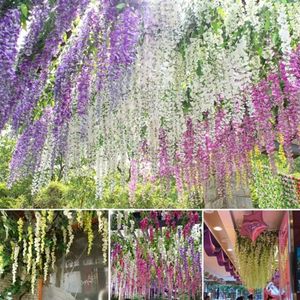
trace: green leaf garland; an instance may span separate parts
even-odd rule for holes
[[[278,265],[276,261],[276,254],[278,250],[278,236],[277,232],[264,232],[259,236],[255,242],[253,242],[247,237],[243,237],[237,232],[237,240],[236,244],[235,251],[237,258],[237,265],[239,274],[244,285],[249,289],[256,289],[265,288],[266,284],[270,281]]]

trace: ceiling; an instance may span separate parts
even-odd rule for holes
[[[240,210],[218,210],[214,211],[204,211],[204,220],[206,224],[213,234],[234,265],[236,264],[236,259],[234,251],[236,239],[236,234],[235,230],[240,228],[243,221],[243,216],[251,213],[251,210],[242,211]],[[236,281],[228,272],[226,272],[225,268],[218,265],[216,257],[210,257],[206,255],[204,250],[204,271],[209,273],[225,281]],[[283,217],[284,211],[277,211],[263,211],[263,218],[264,222],[268,225],[268,230],[279,230],[280,225]],[[222,228],[222,231],[217,231],[213,229],[218,226]]]
[[[263,218],[264,222],[268,225],[268,230],[279,230],[280,225],[282,220],[284,211],[273,211],[269,210],[265,211],[264,209],[263,214]],[[250,211],[246,211],[234,210],[236,211],[231,211],[231,214],[233,218],[235,224],[237,228],[241,228],[240,227],[243,221],[243,216],[252,212]]]

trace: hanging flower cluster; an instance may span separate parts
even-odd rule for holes
[[[112,271],[111,286],[113,295],[124,298],[142,297],[149,298],[170,297],[175,297],[180,299],[188,296],[192,298],[201,295],[202,270],[201,269],[201,230],[199,213],[190,211],[186,212],[175,211],[159,212],[154,211],[150,212],[122,212],[118,211],[115,216],[115,231],[112,232],[111,238],[112,242],[111,247],[111,265]]]
[[[299,97],[300,93],[299,84],[299,61],[300,47],[289,56],[289,64],[285,65],[282,60],[279,64],[280,68],[277,72],[271,74],[265,79],[253,86],[250,101],[255,110],[250,114],[245,114],[242,120],[238,123],[233,120],[224,109],[220,108],[216,113],[213,118],[193,123],[191,119],[187,119],[186,130],[182,136],[182,141],[172,161],[168,157],[168,149],[165,135],[160,134],[159,139],[160,148],[158,152],[159,159],[158,170],[160,178],[171,177],[176,178],[179,194],[183,185],[189,190],[201,187],[206,191],[212,176],[214,176],[220,197],[226,197],[232,189],[230,178],[240,175],[246,177],[251,176],[250,151],[257,146],[260,152],[267,152],[269,159],[269,164],[275,173],[276,168],[274,157],[276,153],[276,139],[283,140],[283,148],[286,155],[289,167],[292,171],[293,165],[292,143],[299,139]],[[214,138],[209,134],[210,128],[214,128]],[[274,115],[274,111],[280,111],[280,115]]]
[[[0,104],[1,108],[0,113],[0,128],[2,128],[8,119],[8,117],[12,110],[13,102],[15,99],[13,95],[15,87],[16,77],[14,66],[17,55],[17,50],[16,46],[21,27],[20,20],[20,15],[19,10],[13,9],[6,12],[0,19],[0,38],[1,42],[0,47],[0,69],[1,67],[0,82],[1,87],[0,90]]]
[[[108,223],[105,216],[102,211],[97,211],[98,223],[98,233],[102,235],[104,237],[108,237],[109,232],[108,231]],[[108,242],[108,238],[103,238],[102,241],[102,249],[103,259],[103,263],[107,263]]]
[[[178,12],[177,20],[185,20],[181,23],[169,18],[170,24],[161,30],[157,36],[148,38],[147,42],[151,45],[151,54],[144,59],[137,56],[143,63],[135,63],[137,80],[132,88],[132,107],[126,102],[118,108],[116,113],[108,116],[105,129],[109,131],[109,136],[114,136],[121,130],[120,139],[104,144],[102,154],[109,153],[106,158],[99,160],[98,173],[103,177],[103,164],[107,168],[106,172],[113,169],[116,159],[112,160],[111,153],[118,153],[119,162],[118,166],[125,169],[124,160],[128,156],[131,175],[129,188],[132,196],[137,181],[145,178],[145,164],[147,164],[147,172],[158,178],[163,182],[175,178],[179,196],[183,189],[191,191],[198,190],[206,199],[211,179],[215,178],[219,197],[224,198],[230,194],[232,178],[239,177],[246,183],[251,171],[249,153],[257,143],[261,151],[269,153],[271,165],[276,150],[275,142],[279,135],[283,135],[285,152],[289,152],[292,141],[297,140],[298,134],[299,57],[299,49],[295,47],[299,39],[291,29],[295,24],[287,19],[287,11],[292,20],[292,7],[298,14],[297,4],[286,5],[276,4],[271,1],[260,1],[259,5],[250,0],[247,4],[223,1],[214,4],[203,2],[185,11],[185,5],[181,3],[183,16]],[[180,35],[186,24],[196,28],[191,36]],[[171,27],[178,36],[166,34]],[[126,126],[125,130],[119,126],[120,122]],[[163,4],[160,8],[170,13]],[[142,47],[149,47],[144,40]],[[172,42],[177,45],[176,49],[172,48]],[[292,126],[290,131],[285,130],[288,126]],[[291,151],[289,160],[292,167]]]
[[[25,39],[19,40],[18,10],[9,9],[0,18],[0,36],[5,37],[5,43],[0,45],[0,51],[5,58],[1,78],[12,78],[12,84],[2,84],[1,93],[0,129],[9,122],[14,130],[21,133],[11,165],[10,184],[27,175],[34,175],[33,193],[50,180],[56,157],[62,157],[65,162],[65,176],[72,169],[80,168],[84,159],[97,174],[97,197],[102,198],[104,178],[111,173],[119,171],[129,184],[131,205],[135,204],[137,182],[159,180],[166,191],[174,180],[180,199],[184,191],[195,192],[205,199],[213,181],[220,199],[230,197],[233,188],[232,182],[240,180],[246,184],[251,174],[250,152],[256,146],[268,155],[272,172],[277,172],[273,157],[277,150],[275,141],[282,139],[282,145],[290,170],[294,170],[292,144],[299,141],[300,44],[300,2],[286,3],[270,0],[235,1],[231,0],[209,1],[164,1],[121,0],[83,1],[59,0],[54,7],[52,0],[31,6]],[[37,160],[31,158],[32,153],[37,155]],[[42,130],[37,132],[40,122]]]
[[[236,255],[237,259],[237,265],[240,277],[243,285],[249,289],[261,289],[265,288],[266,284],[271,280],[273,275],[278,267],[276,260],[276,254],[278,251],[278,232],[264,232],[253,242],[247,237],[241,237],[237,232],[237,240],[235,250]]]
[[[68,254],[74,241],[76,231],[81,229],[86,232],[88,237],[87,254],[89,255],[93,246],[94,236],[92,228],[95,221],[102,228],[107,228],[107,218],[104,213],[98,219],[95,212],[91,211],[25,211],[12,213],[2,211],[0,222],[2,228],[6,228],[5,234],[1,231],[2,244],[0,248],[0,268],[1,274],[12,274],[12,286],[19,280],[24,283],[30,281],[32,295],[34,294],[37,280],[40,277],[47,282],[49,274],[55,270],[56,257]],[[99,231],[103,245],[107,245],[108,241],[108,234],[107,229]],[[103,247],[103,260],[105,264],[107,254],[107,248]],[[78,214],[84,220],[82,224],[77,224]]]

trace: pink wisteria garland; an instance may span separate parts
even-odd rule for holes
[[[171,155],[172,151],[162,127],[160,131],[159,137],[158,166],[156,178],[169,181],[175,179],[179,196],[183,190],[191,191],[197,189],[203,189],[205,199],[205,192],[209,189],[210,180],[214,177],[218,196],[224,198],[230,193],[232,182],[232,177],[241,176],[246,182],[251,174],[250,154],[256,145],[262,153],[268,153],[271,169],[276,172],[274,156],[277,150],[276,145],[277,141],[283,140],[283,148],[286,154],[291,173],[293,169],[293,162],[292,143],[299,144],[300,138],[300,45],[296,50],[290,54],[288,64],[280,60],[278,70],[271,73],[264,79],[249,89],[251,100],[254,110],[250,113],[245,99],[244,106],[246,113],[240,123],[236,122],[220,105],[214,116],[208,115],[201,121],[193,121],[188,117],[186,121],[186,129],[173,158]],[[131,181],[130,188],[132,195],[137,185]],[[141,150],[141,157],[140,161],[144,161],[145,150]],[[139,180],[135,170],[134,180]]]
[[[111,286],[113,296],[124,298],[144,297],[150,299],[159,297],[168,298],[182,298],[186,296],[193,298],[201,296],[201,239],[200,220],[198,212],[154,212],[128,213],[117,212],[117,227],[112,236],[111,261],[112,271]]]

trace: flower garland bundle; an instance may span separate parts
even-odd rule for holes
[[[211,175],[216,179],[219,196],[225,198],[230,192],[231,175],[241,176],[245,180],[250,173],[249,153],[255,144],[259,144],[261,151],[268,151],[271,163],[275,148],[275,141],[279,133],[284,134],[284,149],[292,162],[289,148],[292,140],[298,137],[298,97],[299,49],[294,49],[300,39],[291,32],[292,6],[299,13],[298,5],[287,6],[269,1],[260,1],[259,5],[249,0],[244,8],[242,2],[226,1],[210,4],[202,0],[203,6],[197,5],[197,14],[188,15],[192,20],[196,19],[195,34],[178,44],[181,48],[177,52],[179,59],[174,54],[170,60],[177,66],[173,79],[173,70],[170,66],[165,72],[152,74],[153,64],[167,65],[166,58],[171,49],[155,50],[154,43],[165,35],[151,35],[147,41],[151,43],[151,54],[156,55],[150,62],[152,69],[145,63],[135,63],[148,69],[137,71],[136,81],[132,88],[136,88],[131,107],[126,101],[113,113],[104,116],[103,125],[109,136],[119,136],[113,141],[105,142],[99,154],[97,167],[100,190],[103,176],[115,168],[117,158],[119,169],[130,170],[132,175],[129,187],[132,195],[138,179],[157,177],[164,182],[166,177],[176,178],[179,196],[182,189],[197,190],[207,189]],[[174,31],[183,26],[170,19],[171,25],[178,26]],[[287,130],[288,122],[293,130],[289,136]],[[282,104],[283,99],[289,103],[288,107]],[[162,91],[165,80],[168,86]],[[188,7],[188,14],[195,10]],[[167,35],[172,42],[173,34]],[[242,170],[236,175],[236,169]],[[126,164],[127,158],[132,161]],[[207,24],[213,24],[210,29]],[[287,47],[288,43],[295,45]],[[204,89],[209,83],[209,89]],[[159,76],[164,77],[156,81]],[[288,19],[285,12],[289,14]],[[280,114],[278,118],[276,111]]]
[[[264,232],[253,242],[247,237],[241,237],[237,232],[237,239],[235,251],[237,258],[237,265],[240,276],[244,286],[250,289],[259,289],[264,288],[271,279],[275,271],[278,267],[276,261],[276,254],[278,250],[278,232]]]
[[[16,81],[16,75],[14,71],[14,64],[17,56],[17,52],[16,45],[21,28],[21,25],[19,21],[20,17],[19,11],[13,8],[0,18],[0,37],[1,41],[0,50],[0,65],[1,69],[0,82],[1,87],[0,90],[0,128],[2,128],[7,121],[12,109],[14,99],[13,95],[14,91],[14,84]]]
[[[22,31],[21,38],[19,36],[21,26],[20,15],[16,8],[5,7],[6,13],[1,18],[0,34],[4,37],[4,43],[1,47],[1,57],[10,58],[7,62],[3,60],[2,84],[1,99],[3,103],[1,112],[0,131],[9,120],[15,132],[22,132],[12,161],[10,183],[14,183],[19,177],[35,174],[33,192],[50,179],[53,167],[53,163],[57,157],[61,155],[67,157],[66,151],[72,148],[73,131],[69,123],[79,122],[81,137],[86,135],[90,125],[95,126],[89,122],[89,111],[94,109],[94,95],[122,75],[132,63],[135,57],[135,48],[140,36],[140,6],[138,2],[132,1],[125,3],[104,0],[97,3],[93,1],[78,1],[60,0],[54,5],[53,1],[33,2],[29,9],[25,4],[20,8],[28,10],[27,29]],[[92,147],[95,141],[88,140],[85,149]],[[44,129],[39,133],[35,130],[42,124]],[[9,78],[12,86],[3,83]],[[32,153],[36,154],[37,160],[31,158]]]
[[[240,177],[246,182],[251,172],[249,152],[257,145],[269,155],[271,167],[275,173],[274,159],[275,142],[280,133],[283,137],[283,145],[291,170],[293,166],[291,146],[293,141],[299,139],[299,76],[300,8],[299,2],[285,3],[270,0],[250,1],[221,0],[217,1],[132,1],[104,0],[100,2],[59,0],[54,8],[52,1],[34,5],[30,11],[28,28],[23,43],[17,44],[18,31],[17,10],[8,9],[0,18],[0,23],[11,25],[6,48],[0,44],[0,53],[10,58],[3,68],[3,78],[13,77],[14,87],[2,85],[1,98],[5,112],[1,112],[0,129],[12,118],[13,129],[18,132],[22,131],[11,165],[11,183],[27,175],[34,175],[33,193],[48,182],[53,171],[55,159],[61,156],[65,161],[65,176],[72,169],[80,169],[82,160],[88,161],[90,170],[97,169],[97,196],[101,198],[106,175],[120,170],[125,181],[130,173],[130,199],[133,206],[136,186],[140,179],[151,181],[158,178],[167,190],[171,179],[175,179],[179,196],[186,190],[203,194],[203,198],[214,177],[220,199],[231,194],[232,177]],[[0,33],[5,37],[6,27],[0,25]],[[42,122],[42,132],[36,132]],[[32,159],[31,154],[35,152],[37,159]]]
[[[1,224],[1,228],[6,228],[0,232],[3,242],[0,248],[0,267],[1,275],[12,274],[12,286],[18,281],[25,285],[29,280],[32,294],[35,293],[37,278],[40,277],[47,282],[49,274],[55,270],[55,263],[58,256],[68,254],[74,241],[75,230],[82,228],[88,235],[88,245],[87,254],[89,255],[93,246],[94,236],[92,228],[95,217],[100,227],[103,228],[99,233],[101,237],[103,245],[103,262],[106,263],[107,253],[108,235],[107,228],[108,224],[106,215],[101,213],[101,217],[97,218],[95,212],[89,211],[65,211],[61,212],[57,211],[44,211],[24,212],[20,212],[15,214],[2,211],[0,220]],[[83,222],[78,228],[74,227],[79,215]]]
[[[97,211],[98,223],[98,233],[102,235],[104,237],[108,237],[108,223],[106,218],[102,211]],[[103,238],[102,243],[103,262],[104,263],[108,262],[107,261],[108,243],[108,238]]]
[[[136,213],[118,212],[116,218],[115,230],[112,234],[111,258],[112,274],[112,292],[115,296],[132,298],[137,297],[153,298],[157,297],[172,297],[183,298],[187,296],[192,298],[201,295],[201,289],[202,276],[201,267],[201,230],[199,216],[198,212],[142,212],[140,218]]]
[[[209,118],[201,122],[194,122],[190,119],[187,120],[186,129],[182,136],[181,142],[171,158],[170,151],[164,129],[160,129],[159,144],[157,155],[159,157],[157,177],[163,179],[167,177],[169,181],[172,177],[176,180],[178,194],[182,192],[183,186],[190,190],[203,188],[206,192],[213,175],[218,189],[219,196],[224,198],[229,195],[232,188],[230,178],[238,176],[240,172],[244,178],[253,176],[250,160],[250,152],[258,145],[260,153],[267,152],[271,169],[275,172],[276,139],[281,140],[281,152],[286,153],[287,161],[291,171],[293,167],[293,161],[291,149],[292,143],[299,140],[299,101],[300,89],[298,71],[300,48],[299,46],[296,51],[289,55],[289,62],[286,66],[281,60],[278,73],[273,73],[268,76],[268,80],[263,80],[253,87],[250,100],[254,108],[253,113],[245,115],[240,123],[235,123],[224,109],[219,109],[213,118]],[[214,131],[214,138],[208,134],[212,127]],[[141,163],[145,160],[142,156],[149,155],[141,150],[142,154]],[[277,116],[273,114],[277,109],[282,113]],[[140,178],[144,173],[140,172]]]
[[[134,98],[131,106],[126,102],[120,105],[114,114],[110,113],[102,121],[110,141],[104,144],[97,159],[98,194],[101,198],[103,177],[117,166],[124,171],[129,168],[131,174],[129,184],[131,205],[134,205],[134,193],[139,180],[158,178],[162,181],[175,178],[179,196],[185,190],[207,191],[212,175],[215,179],[219,196],[223,198],[230,196],[232,179],[239,181],[240,176],[245,184],[251,172],[249,153],[257,143],[262,151],[267,151],[272,165],[276,137],[280,134],[284,134],[284,149],[289,157],[289,164],[293,165],[290,148],[292,141],[298,138],[299,117],[299,66],[299,49],[292,53],[285,48],[282,56],[280,46],[273,41],[266,45],[257,45],[259,35],[263,39],[271,35],[271,27],[276,31],[279,23],[284,27],[285,32],[280,31],[276,37],[287,45],[286,37],[292,34],[283,15],[277,16],[281,9],[289,11],[292,20],[290,8],[274,5],[272,1],[260,2],[261,6],[255,7],[251,1],[247,3],[245,15],[239,15],[245,10],[237,4],[233,5],[234,15],[238,14],[242,23],[238,27],[244,36],[237,41],[229,33],[226,41],[215,39],[226,32],[235,30],[234,22],[229,19],[229,4],[223,1],[221,7],[213,6],[217,13],[220,30],[206,29],[211,31],[211,40],[206,42],[211,47],[203,46],[205,50],[214,49],[211,45],[212,40],[218,41],[217,51],[223,51],[218,64],[214,64],[208,57],[215,59],[218,53],[213,52],[201,59],[196,56],[194,69],[196,74],[193,78],[199,87],[205,86],[208,74],[220,74],[223,82],[217,83],[216,76],[211,79],[209,91],[195,93],[195,87],[189,87],[187,98],[181,93],[187,86],[173,88],[169,87],[158,95],[165,79],[161,78],[159,89],[153,82],[150,71],[139,71],[132,89],[143,83],[139,89],[133,92]],[[194,57],[196,53],[201,53],[199,48],[206,36],[196,37],[185,45],[185,61]],[[205,102],[200,95],[208,95],[208,99],[216,98],[217,104],[209,107],[202,106]],[[180,70],[174,70],[177,80],[187,80],[187,75],[180,75]],[[160,55],[149,61],[152,69],[155,62],[161,67]],[[222,66],[231,54],[232,58],[223,70],[218,71],[218,66]],[[225,43],[236,43],[230,47],[220,50],[220,44]],[[155,77],[162,76],[166,77],[166,73],[158,71]],[[210,93],[220,86],[220,90],[216,91],[215,98]],[[294,35],[292,39],[296,45],[299,38]],[[234,57],[242,58],[235,63],[231,63]],[[148,65],[135,62],[140,68]],[[265,20],[268,24],[265,29],[262,25]],[[191,46],[195,46],[194,51],[188,52]],[[191,72],[192,67],[188,66],[185,70]],[[210,69],[205,69],[203,64],[207,64]],[[232,87],[236,88],[235,93],[231,93]],[[141,136],[137,130],[143,128]],[[284,130],[291,125],[291,131]],[[282,101],[289,103],[286,108]],[[166,49],[162,50],[165,59]],[[246,50],[251,47],[250,55]],[[252,69],[256,65],[262,68]],[[280,117],[274,114],[278,110]],[[261,18],[254,18],[257,13]],[[225,69],[229,74],[224,76]],[[253,27],[249,27],[248,20]],[[112,136],[117,137],[114,142]],[[132,163],[125,163],[129,159]],[[226,29],[222,28],[224,22]],[[153,52],[155,47],[151,44]],[[270,135],[265,134],[271,131]]]

